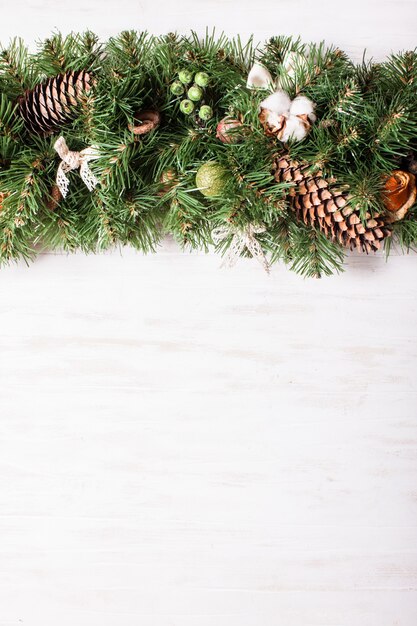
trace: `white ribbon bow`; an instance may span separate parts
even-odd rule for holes
[[[233,235],[232,241],[224,258],[222,265],[234,266],[244,250],[246,248],[251,254],[262,266],[268,274],[270,271],[270,266],[260,244],[255,235],[266,231],[265,227],[257,225],[250,224],[243,228],[238,228],[231,224],[215,228],[212,232],[212,238],[215,245],[219,244],[225,239],[231,235]]]
[[[99,152],[95,146],[91,146],[79,152],[69,150],[69,149],[63,136],[60,136],[54,144],[54,148],[61,159],[57,172],[56,181],[58,187],[63,197],[67,196],[70,181],[66,174],[71,171],[79,168],[81,178],[90,192],[95,188],[99,181],[98,180],[88,166],[88,162],[99,157]]]

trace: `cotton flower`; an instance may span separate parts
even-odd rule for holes
[[[302,141],[306,136],[308,131],[309,125],[304,122],[301,118],[295,115],[291,115],[287,118],[285,126],[282,133],[281,140],[284,143],[290,140],[295,141]]]
[[[260,107],[266,109],[275,113],[281,115],[289,114],[290,111],[291,101],[287,93],[282,90],[278,90],[270,95],[265,99],[261,102]]]
[[[262,101],[260,105],[260,120],[269,136],[275,136],[284,143],[290,141],[302,141],[307,135],[311,125],[316,119],[314,112],[314,103],[305,96],[298,96],[292,102],[287,93],[282,90],[278,90]]]
[[[311,100],[304,96],[297,96],[291,103],[289,111],[291,115],[307,115],[310,121],[313,122],[316,120],[316,116],[314,113],[314,104]]]
[[[247,82],[248,88],[257,88],[268,89],[273,92],[260,103],[260,111],[259,118],[268,136],[274,136],[283,142],[303,140],[307,135],[311,125],[316,119],[313,102],[305,96],[298,96],[292,101],[284,89],[274,89],[274,82],[270,73],[265,67],[259,64],[255,64],[250,71]],[[305,58],[297,52],[289,52],[284,59],[284,66],[288,76],[295,75],[295,69],[306,64]]]

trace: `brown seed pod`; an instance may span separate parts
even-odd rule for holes
[[[406,214],[416,200],[416,178],[414,174],[401,170],[394,170],[386,179],[384,183],[383,192],[382,196],[384,205],[389,213],[387,221],[394,222],[403,219]]]
[[[145,110],[137,112],[134,116],[135,122],[139,122],[134,124],[129,124],[128,129],[136,136],[141,136],[147,134],[153,130],[158,127],[161,121],[161,116],[159,112],[155,110]]]

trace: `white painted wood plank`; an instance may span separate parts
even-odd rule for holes
[[[77,31],[89,28],[104,38],[124,29],[148,30],[153,33],[160,34],[173,31],[188,32],[192,29],[204,34],[206,27],[247,38],[254,33],[260,42],[276,34],[299,35],[306,41],[319,41],[323,39],[344,49],[360,62],[365,48],[370,56],[380,61],[391,51],[415,48],[416,42],[417,7],[415,0],[388,1],[368,0],[322,0],[316,3],[305,0],[294,0],[290,3],[279,0],[263,0],[259,2],[223,0],[179,0],[175,2],[162,2],[158,5],[148,0],[137,2],[130,0],[90,0],[86,3],[79,0],[60,4],[58,12],[55,0],[15,0],[11,11],[8,0],[1,0],[2,16],[2,42],[15,35],[23,36],[29,43],[48,36],[53,29],[59,29],[63,32]]]
[[[415,483],[417,444],[415,365],[416,257],[394,257],[387,266],[382,258],[350,259],[347,273],[329,280],[305,281],[279,266],[268,278],[257,265],[243,259],[233,271],[220,271],[215,255],[184,255],[168,247],[162,255],[144,257],[131,251],[100,256],[44,256],[29,269],[22,265],[3,270],[0,326],[2,418],[0,422],[0,588],[3,623],[63,624],[193,624],[240,625],[276,624],[326,626],[414,625],[417,608],[417,501]]]

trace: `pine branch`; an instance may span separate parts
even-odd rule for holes
[[[281,260],[306,277],[340,272],[344,250],[324,235],[372,251],[384,238],[388,253],[392,240],[406,250],[416,247],[417,215],[414,207],[402,221],[386,227],[383,184],[394,168],[412,169],[417,148],[417,51],[392,55],[385,63],[363,62],[356,67],[341,50],[324,44],[308,44],[290,37],[273,37],[263,49],[250,39],[246,42],[207,30],[204,36],[175,34],[153,37],[144,32],[124,31],[103,44],[92,32],[64,36],[57,32],[40,44],[36,53],[30,55],[23,42],[17,39],[0,52],[0,260],[29,259],[39,247],[94,251],[128,243],[145,252],[154,250],[163,233],[169,233],[184,247],[208,249],[214,228],[227,225],[240,231],[259,225],[259,243],[272,262]],[[301,94],[315,102],[317,118],[304,141],[289,140],[285,145],[266,133],[259,119],[259,108],[266,92],[246,89],[247,73],[255,59],[265,65],[291,98]],[[72,152],[94,145],[100,156],[88,165],[100,181],[93,191],[86,189],[79,171],[70,171],[71,188],[65,200],[57,194],[55,181],[59,159],[53,147],[58,134],[63,134]],[[181,111],[181,102],[192,83],[185,84],[182,95],[170,88],[184,69],[194,77],[203,71],[210,79],[190,116]],[[93,86],[74,96],[74,82],[60,79],[52,83],[57,91],[25,93],[49,77],[85,69]],[[225,172],[216,196],[206,197],[196,186],[196,173],[210,160]],[[139,137],[132,130],[143,110],[159,111],[158,127]],[[238,124],[236,142],[223,142],[217,131],[218,123],[228,116]],[[30,113],[24,126],[18,104],[24,94]],[[211,119],[203,119],[198,110],[203,103],[214,111]],[[277,176],[277,162],[288,158],[285,177]],[[56,122],[37,129],[38,116]],[[224,251],[231,240],[229,236],[218,248]],[[386,239],[391,228],[394,237]]]

